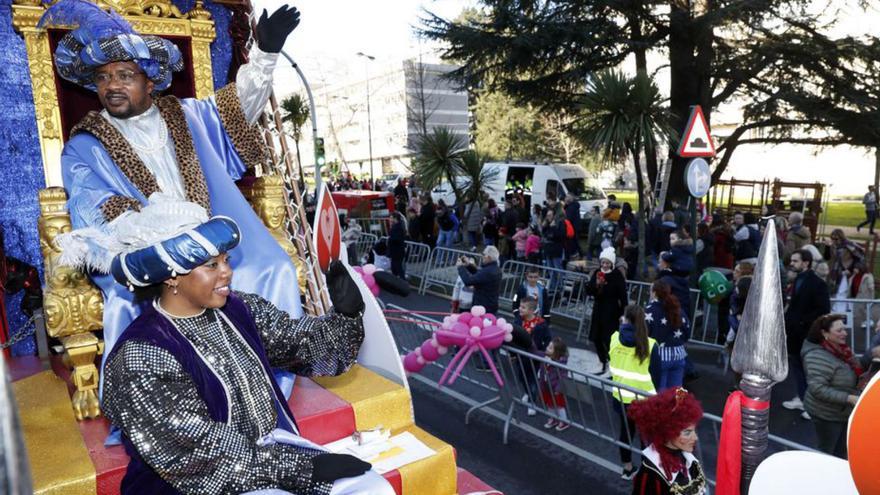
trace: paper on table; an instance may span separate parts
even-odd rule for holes
[[[385,436],[375,441],[360,446],[350,436],[323,446],[333,453],[344,453],[353,455],[373,465],[373,471],[383,474],[403,466],[434,455],[435,451],[426,445],[409,432],[404,432],[392,437]]]

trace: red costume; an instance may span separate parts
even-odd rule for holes
[[[647,446],[642,453],[642,464],[634,479],[633,495],[663,495],[668,494],[699,495],[705,493],[707,483],[699,462],[691,453],[668,447],[668,443],[676,439],[683,430],[698,423],[703,413],[701,406],[694,396],[681,387],[666,390],[655,396],[642,400],[633,402],[628,408],[628,414],[634,420],[644,442]]]

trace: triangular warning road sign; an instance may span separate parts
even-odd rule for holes
[[[677,152],[679,156],[688,158],[697,157],[714,157],[716,154],[714,144],[710,134],[710,130],[702,111],[701,107],[698,105],[693,107],[681,142]]]

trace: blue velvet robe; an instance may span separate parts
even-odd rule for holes
[[[240,226],[242,238],[239,248],[230,252],[230,262],[234,270],[232,286],[236,290],[259,294],[295,318],[302,315],[295,267],[239,191],[234,181],[241,177],[246,168],[222,124],[218,108],[213,97],[205,100],[183,99],[181,103],[198,158],[207,183],[213,215],[224,215],[233,218]],[[68,205],[73,227],[80,228],[99,225],[104,222],[100,207],[110,196],[119,195],[133,198],[146,205],[147,199],[111,159],[101,142],[89,133],[77,133],[66,143],[61,157],[63,181],[69,197]],[[93,273],[92,278],[105,295],[103,318],[105,349],[102,367],[120,335],[142,310],[133,303],[133,295],[109,275]]]

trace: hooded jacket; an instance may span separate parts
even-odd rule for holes
[[[679,275],[686,276],[690,274],[694,268],[694,257],[695,251],[694,244],[692,239],[679,239],[674,242],[670,242],[670,249],[673,256],[670,264],[670,268]]]
[[[792,253],[800,249],[811,242],[811,232],[809,228],[803,225],[800,224],[796,225],[792,225],[790,229],[787,231],[784,243],[784,259],[787,261],[790,257]]]

